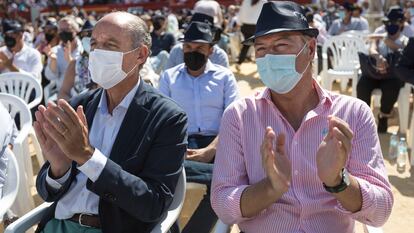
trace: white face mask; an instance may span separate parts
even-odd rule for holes
[[[138,64],[136,64],[127,74],[122,70],[123,56],[134,51],[139,48],[137,48],[125,53],[121,52],[97,49],[90,51],[88,68],[90,72],[91,79],[100,86],[105,89],[109,89],[116,85],[126,78],[130,72],[131,72],[136,68]]]

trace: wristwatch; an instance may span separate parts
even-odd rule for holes
[[[325,190],[331,193],[338,193],[344,191],[350,184],[349,174],[345,167],[343,168],[341,172],[342,174],[342,179],[340,184],[336,186],[332,187],[326,186],[324,182],[323,184],[323,188],[324,186]]]

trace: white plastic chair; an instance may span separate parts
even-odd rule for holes
[[[34,202],[30,190],[30,184],[29,180],[32,180],[33,184],[33,170],[31,166],[31,159],[29,153],[29,147],[27,138],[32,127],[32,120],[30,111],[27,105],[19,98],[10,94],[0,93],[0,101],[9,112],[13,120],[19,112],[20,120],[20,126],[19,133],[17,137],[14,142],[13,151],[15,155],[18,164],[20,180],[19,186],[19,190],[16,203],[13,206],[13,212],[20,216],[28,212],[34,208]],[[30,167],[27,167],[29,163],[27,162],[30,161]]]
[[[16,72],[9,72],[0,75],[0,92],[4,93],[8,93],[19,97],[25,101],[29,107],[30,110],[35,107],[41,103],[43,93],[42,92],[41,84],[37,79],[30,75],[22,73]],[[35,95],[34,99],[30,101],[31,93],[35,90]]]
[[[344,92],[349,79],[353,80],[352,81],[352,96],[356,97],[356,88],[358,80],[358,73],[359,63],[358,52],[366,52],[366,49],[364,43],[361,39],[357,37],[344,35],[334,36],[330,38],[323,44],[322,53],[323,62],[322,77],[322,85],[325,89],[332,90],[332,83],[337,79],[341,79],[341,90]],[[332,56],[329,57],[330,61],[331,59],[332,68],[328,68],[328,55],[328,51],[332,51]]]
[[[41,103],[43,93],[40,82],[32,76],[27,74],[16,72],[8,72],[0,75],[0,93],[6,93],[11,94],[20,97],[28,105],[29,109],[33,109],[39,104]],[[32,140],[32,144],[33,144],[38,162],[40,166],[45,162],[43,156],[42,152],[33,128],[30,128],[29,135]],[[32,167],[31,159],[27,161],[28,169],[32,170],[31,165]],[[31,94],[34,90],[35,96],[33,100],[30,100]],[[35,183],[31,180],[29,180],[29,183],[32,187]]]
[[[150,233],[167,233],[171,226],[175,223],[179,216],[185,199],[186,181],[185,169],[183,167],[181,175],[177,184],[175,192],[173,201],[168,210],[164,215],[161,220],[154,228]],[[28,213],[11,224],[6,228],[4,233],[23,233],[30,228],[39,222],[46,210],[52,203],[44,203],[39,206]]]
[[[218,220],[215,226],[215,228],[214,233],[229,233],[231,229],[231,226],[227,225],[220,220]],[[380,228],[370,226],[366,225],[363,226],[364,230],[364,233],[383,233],[383,230]],[[7,233],[7,232],[8,231],[4,232]]]
[[[399,123],[399,132],[402,134],[406,134],[407,128],[408,130],[409,123],[410,97],[412,86],[411,84],[406,83],[404,87],[401,88],[399,94],[397,102],[398,103]],[[375,89],[372,93],[373,103],[373,107],[380,107],[380,100],[382,93],[380,89]]]
[[[58,92],[57,85],[55,81],[50,81],[49,84],[46,85],[43,90],[44,96],[44,102],[47,103],[50,101],[54,101],[57,100],[57,96]]]
[[[20,185],[19,167],[16,159],[15,156],[12,151],[8,148],[7,148],[5,152],[8,162],[7,163],[7,167],[5,185],[4,183],[2,194],[0,192],[0,221],[4,215],[9,209],[15,201],[18,193],[19,183]]]

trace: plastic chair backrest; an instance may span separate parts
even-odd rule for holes
[[[32,117],[29,109],[27,104],[23,102],[23,100],[13,95],[4,93],[0,93],[0,103],[4,105],[5,108],[9,111],[10,115],[13,119],[15,119],[18,113],[20,125],[19,134],[16,140],[18,142],[21,137],[26,138],[28,135],[32,126]]]
[[[17,161],[12,151],[8,148],[7,148],[5,152],[5,156],[6,156],[8,161],[7,164],[6,178],[5,183],[3,187],[2,196],[0,196],[0,216],[3,216],[7,210],[11,207],[15,200],[17,196],[20,179]]]
[[[35,78],[31,75],[17,72],[11,72],[5,73],[0,75],[0,93],[6,93],[11,94],[19,97],[24,100],[29,107],[30,110],[40,104],[43,96],[43,91],[40,82]],[[35,96],[33,98],[32,93],[34,91]]]
[[[328,57],[328,51],[331,51],[330,56],[333,71],[334,70],[343,70],[348,71],[353,70],[359,65],[359,61],[358,52],[365,52],[366,50],[363,40],[357,37],[342,35],[338,36],[334,36],[328,39],[324,44],[322,50],[323,57],[326,58]],[[328,65],[325,63],[324,68]]]
[[[185,197],[186,185],[186,180],[185,169],[183,168],[177,184],[176,187],[173,200],[167,212],[161,219],[159,223],[155,226],[151,232],[152,233],[164,233],[168,232],[172,225],[175,223],[179,216],[184,202]]]

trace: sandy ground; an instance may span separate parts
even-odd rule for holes
[[[409,174],[414,172],[412,168],[410,172],[408,167],[405,173],[401,174],[396,171],[396,166],[386,159],[385,161],[395,200],[393,211],[388,221],[383,227],[384,233],[414,233],[414,176]],[[242,97],[253,94],[263,88],[263,85],[258,76],[255,64],[251,63],[244,63],[241,68],[241,72],[238,72],[232,67],[238,82],[239,89]],[[205,190],[202,185],[190,184],[186,194],[186,200],[179,220],[181,226],[184,226],[195,209]],[[390,134],[381,134],[380,139],[383,152],[385,159],[387,155],[389,139]],[[396,132],[398,129],[398,115],[390,121],[388,132]],[[42,201],[36,193],[36,191],[33,187],[33,194],[36,204],[39,205]],[[363,232],[361,224],[358,224],[356,228],[356,233],[361,233]],[[34,171],[39,171],[39,167],[34,160]],[[233,228],[232,233],[238,233],[237,229]],[[4,232],[3,231],[1,224],[0,225],[0,233]],[[334,86],[334,91],[339,89]],[[348,89],[348,94],[350,93]]]

